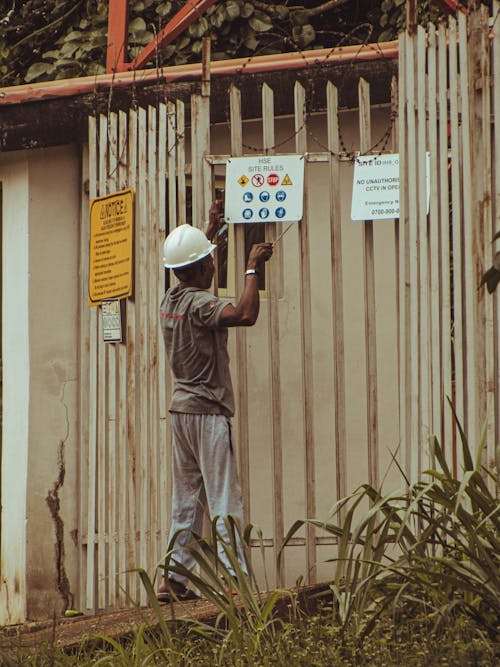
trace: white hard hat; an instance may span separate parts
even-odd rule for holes
[[[164,242],[163,249],[163,263],[166,268],[180,268],[196,262],[208,255],[216,249],[216,246],[210,242],[201,230],[188,224],[182,224],[174,229],[167,237]]]

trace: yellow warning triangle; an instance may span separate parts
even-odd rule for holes
[[[286,174],[281,184],[281,185],[285,186],[288,185],[292,185],[292,182],[288,174]]]

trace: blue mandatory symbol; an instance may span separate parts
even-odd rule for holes
[[[277,191],[275,196],[277,201],[282,202],[286,199],[286,192],[282,190],[278,190],[280,191]]]
[[[244,208],[242,212],[243,218],[246,220],[251,219],[253,215],[253,213],[252,209],[248,208]]]
[[[261,219],[265,219],[268,218],[269,214],[269,209],[265,208],[261,208],[259,211],[259,216]]]
[[[270,197],[270,195],[268,191],[263,191],[259,193],[259,198],[261,202],[265,202],[269,201]]]
[[[277,218],[281,219],[286,215],[286,211],[284,207],[278,207],[275,212],[277,217]]]
[[[243,201],[247,203],[251,202],[253,199],[253,193],[251,192],[245,192],[243,195]]]

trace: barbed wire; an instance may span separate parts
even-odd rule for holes
[[[359,54],[365,48],[373,49],[381,61],[393,63],[393,57],[387,57],[380,44],[368,42],[373,32],[373,26],[367,22],[356,26],[348,32],[322,30],[317,33],[339,41],[330,49],[326,55],[311,62],[311,50],[306,51],[302,49],[289,33],[280,28],[266,35],[275,39],[268,41],[253,53],[247,57],[237,72],[231,84],[237,87],[250,75],[248,68],[255,59],[278,44],[288,46],[302,57],[301,78],[305,80],[305,86],[307,93],[307,105],[304,101],[304,121],[292,132],[270,146],[266,146],[242,142],[245,151],[255,153],[268,153],[279,149],[292,141],[305,129],[309,138],[325,152],[336,158],[355,160],[359,152],[348,148],[338,122],[340,150],[336,152],[332,151],[312,129],[309,122],[313,113],[323,106],[316,101],[319,94],[318,72],[331,70],[331,57],[342,51],[346,44],[358,43],[359,49],[351,54],[349,60],[344,61],[339,84],[337,88],[341,99],[343,88],[352,81]],[[365,153],[384,153],[393,135],[394,125],[398,116],[397,101],[391,97],[390,111],[386,127],[379,139]],[[167,113],[166,118],[175,138],[167,147],[167,156],[175,151],[180,141],[185,139],[185,133],[177,131],[177,113]],[[169,86],[162,72],[160,50],[157,43],[155,51],[155,65],[158,81],[164,80],[161,88],[164,103],[169,103]],[[230,96],[228,87],[226,96],[225,113],[226,122],[230,126]],[[137,108],[135,69],[132,86],[133,108]],[[108,116],[110,112],[114,83],[113,75],[110,87],[108,102]],[[500,13],[497,9],[492,27],[494,27]],[[123,154],[119,154],[117,166],[121,163]],[[337,108],[337,120],[342,109]],[[152,26],[157,37],[156,26]],[[360,35],[360,31],[365,31],[365,35]],[[195,9],[198,3],[192,3]]]

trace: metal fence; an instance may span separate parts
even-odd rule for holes
[[[304,220],[280,241],[266,272],[259,328],[231,331],[230,347],[237,406],[235,426],[246,519],[262,526],[271,576],[292,585],[300,573],[312,581],[329,575],[321,561],[333,552],[335,541],[307,528],[287,546],[280,574],[272,566],[288,526],[299,517],[325,517],[330,506],[365,480],[377,486],[385,478],[394,452],[409,477],[415,479],[428,464],[427,437],[436,433],[456,471],[461,467],[457,434],[446,399],[449,395],[473,443],[487,423],[486,465],[493,466],[495,442],[500,441],[499,342],[498,297],[477,289],[482,273],[490,264],[500,208],[500,133],[491,122],[500,105],[500,30],[488,30],[486,9],[400,38],[399,75],[392,88],[392,104],[380,110],[371,107],[369,84],[360,79],[356,147],[363,155],[373,146],[372,122],[391,128],[387,149],[401,153],[401,217],[382,226],[371,220],[351,227],[346,202],[351,195],[352,157],[343,153],[340,127],[353,121],[339,110],[337,87],[327,83],[325,113],[311,116],[303,84],[294,84],[294,120],[275,118],[273,89],[262,87],[262,117],[257,126],[264,153],[273,154],[284,123],[290,137],[279,151],[303,154],[306,158]],[[219,132],[228,146],[224,152],[209,119],[209,90],[191,98],[189,118],[180,100],[89,119],[89,142],[83,165],[91,198],[131,186],[136,194],[134,297],[125,303],[125,343],[104,344],[99,308],[81,307],[81,359],[81,608],[92,610],[128,605],[130,596],[145,601],[135,574],[122,574],[138,566],[153,572],[166,547],[171,487],[168,406],[171,384],[160,335],[158,308],[167,278],[160,261],[162,239],[174,224],[204,221],[227,157],[244,155],[241,93],[234,85],[229,92],[230,124]],[[219,292],[233,298],[242,291],[247,229],[238,224],[229,231],[226,285]],[[82,207],[82,291],[87,291],[89,220],[87,201]],[[268,240],[274,240],[281,229],[274,223],[265,226]],[[427,215],[426,152],[429,156],[430,208]]]

